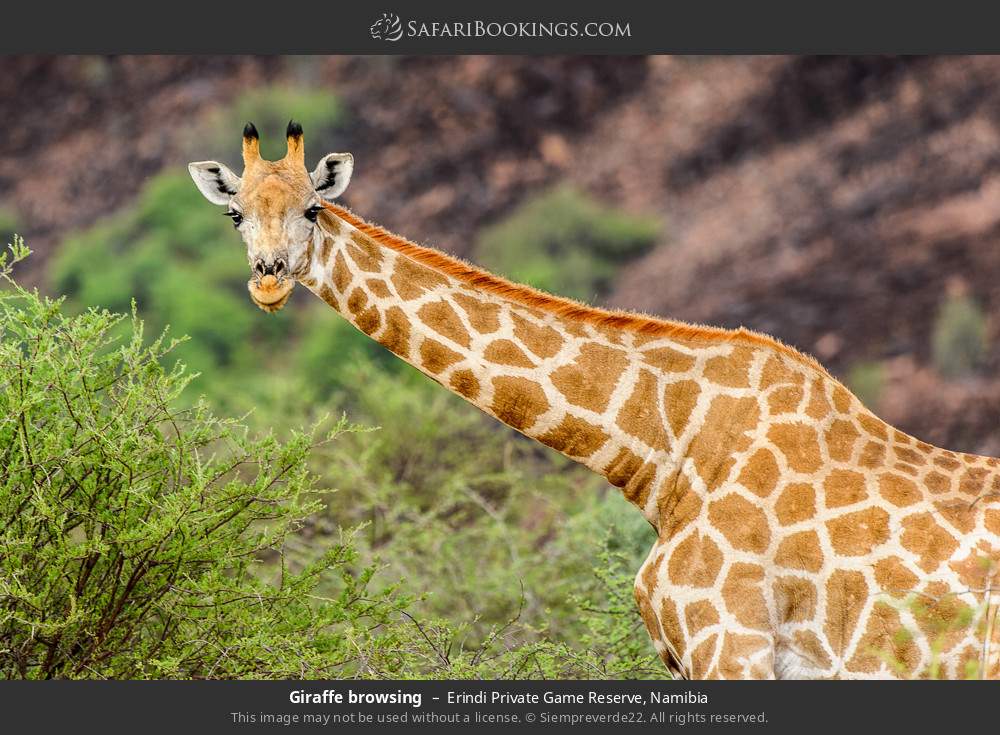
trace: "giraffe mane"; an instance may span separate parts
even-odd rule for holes
[[[599,328],[623,330],[649,337],[659,336],[684,340],[712,342],[732,342],[768,347],[812,368],[833,379],[825,368],[812,357],[772,336],[742,327],[735,330],[668,320],[645,313],[603,309],[585,304],[566,297],[552,295],[529,286],[512,282],[458,258],[432,248],[419,245],[380,226],[363,219],[345,207],[324,201],[324,207],[335,216],[347,222],[372,239],[425,265],[475,287],[531,308],[540,310],[558,317],[587,323]]]

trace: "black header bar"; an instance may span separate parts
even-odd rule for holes
[[[376,2],[288,2],[239,0],[231,3],[129,3],[112,11],[98,3],[68,3],[59,7],[44,3],[12,3],[6,9],[0,51],[7,53],[88,53],[498,54],[794,53],[867,53],[998,52],[1000,47],[997,19],[1000,9],[992,4],[843,3],[702,0],[684,3],[625,0],[610,2],[532,2],[516,0],[495,4],[450,0],[388,0]]]

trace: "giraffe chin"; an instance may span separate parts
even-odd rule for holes
[[[294,288],[295,281],[288,279],[279,282],[274,276],[269,275],[262,278],[259,282],[255,279],[250,279],[247,284],[248,289],[252,302],[265,312],[273,313],[281,309],[288,301]]]

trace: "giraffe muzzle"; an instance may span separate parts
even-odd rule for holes
[[[257,258],[254,263],[253,270],[258,280],[262,279],[267,276],[273,276],[283,281],[288,272],[287,265],[284,259],[279,257],[269,261],[262,258]]]
[[[262,310],[272,313],[280,309],[287,303],[295,284],[294,280],[285,276],[287,269],[281,271],[282,275],[275,275],[273,268],[262,276],[255,268],[255,274],[247,283],[248,290],[252,301]]]

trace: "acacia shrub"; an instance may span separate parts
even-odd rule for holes
[[[351,532],[325,539],[324,550],[304,566],[285,562],[285,544],[320,506],[305,460],[313,446],[351,428],[340,422],[327,435],[293,431],[284,443],[271,436],[253,438],[235,421],[215,418],[202,401],[177,409],[179,395],[191,379],[181,363],[167,369],[164,358],[177,343],[160,338],[144,343],[141,321],[97,309],[68,317],[60,301],[43,298],[14,284],[6,264],[2,273],[8,284],[0,299],[0,676],[24,678],[84,677],[121,678],[337,677],[391,668],[378,663],[385,650],[398,648],[399,612],[409,601],[389,587],[370,589],[374,566],[359,564]]]

